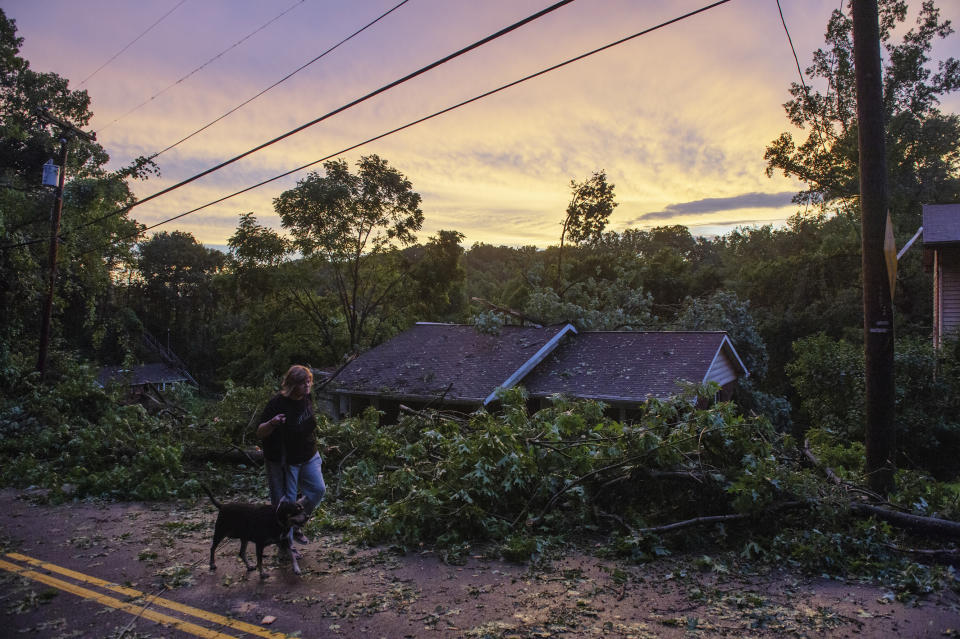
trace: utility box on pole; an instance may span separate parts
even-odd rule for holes
[[[57,187],[59,184],[59,179],[61,167],[55,164],[51,158],[43,165],[42,184],[45,186],[50,186]]]

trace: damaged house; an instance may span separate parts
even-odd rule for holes
[[[470,412],[496,402],[498,389],[522,385],[528,392],[531,411],[547,405],[554,394],[606,402],[613,417],[624,420],[649,398],[665,399],[680,392],[682,384],[716,382],[721,388],[718,399],[729,399],[738,379],[749,374],[725,332],[579,332],[571,325],[540,327],[504,326],[498,335],[480,333],[471,325],[418,323],[414,327],[352,360],[324,389],[331,394],[335,418],[356,415],[369,405],[384,412],[386,421],[395,421],[402,405],[415,409],[429,408]]]

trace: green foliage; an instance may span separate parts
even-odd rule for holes
[[[890,525],[850,515],[847,495],[815,469],[803,468],[791,437],[778,434],[765,419],[740,415],[731,403],[701,409],[691,400],[717,391],[709,386],[667,402],[649,400],[637,422],[624,424],[605,417],[603,404],[555,397],[551,407],[530,414],[521,387],[502,392],[498,412],[480,411],[465,419],[431,412],[405,416],[398,424],[379,424],[380,414],[370,407],[361,417],[321,426],[326,446],[325,465],[330,492],[323,525],[341,528],[359,542],[413,548],[434,543],[452,562],[461,557],[467,544],[492,543],[507,561],[535,561],[558,551],[565,544],[591,534],[603,541],[602,552],[645,562],[677,552],[694,552],[704,556],[695,563],[702,569],[723,572],[739,560],[791,566],[806,573],[879,580],[895,586],[904,599],[953,583],[948,573],[912,564],[893,550],[898,538]],[[901,491],[891,498],[919,514],[957,515],[957,491],[901,472]],[[825,431],[809,431],[811,446],[822,462],[846,480],[861,479],[863,444],[847,444]],[[670,533],[656,527],[722,513],[743,515],[740,521]],[[729,562],[703,552],[738,553]]]
[[[462,321],[466,319],[465,271],[461,265],[463,234],[443,229],[423,244],[414,244],[423,221],[419,195],[413,191],[411,182],[375,154],[361,159],[354,174],[343,159],[325,163],[323,175],[312,173],[275,199],[274,206],[290,239],[258,223],[253,213],[242,214],[236,233],[230,238],[231,272],[224,285],[233,293],[231,317],[224,324],[226,338],[221,342],[222,372],[235,380],[250,384],[295,360],[318,366],[341,362],[344,355],[371,348],[417,321]]]
[[[897,560],[889,547],[890,529],[884,525],[867,520],[850,522],[846,525],[837,525],[827,521],[825,526],[812,526],[803,530],[793,529],[775,536],[771,545],[772,550],[789,565],[810,572],[816,572],[832,576],[863,575],[863,571],[871,566],[886,566]]]
[[[955,161],[960,137],[960,120],[954,115],[943,115],[937,108],[941,97],[960,88],[960,66],[953,57],[939,62],[935,69],[930,56],[935,42],[954,32],[948,20],[943,22],[933,0],[920,3],[913,29],[902,28],[908,17],[907,3],[902,0],[885,0],[879,3],[881,30],[880,35],[886,61],[883,72],[887,159],[890,206],[899,230],[912,234],[920,224],[920,205],[925,202],[956,201],[960,182]],[[795,82],[790,89],[793,98],[784,105],[792,125],[810,130],[806,140],[797,145],[790,133],[784,133],[767,148],[768,174],[779,170],[804,182],[808,189],[797,196],[796,202],[843,209],[857,204],[859,167],[853,53],[853,20],[837,8],[832,14],[826,32],[826,46],[814,52],[812,65],[806,70],[810,87],[827,83],[826,95]],[[894,35],[902,38],[899,43],[893,40]]]
[[[185,437],[178,425],[148,414],[138,405],[118,406],[120,389],[106,390],[96,385],[91,369],[80,365],[64,363],[54,384],[39,384],[35,374],[24,375],[12,389],[14,399],[4,400],[0,407],[0,475],[4,484],[23,487],[31,485],[52,489],[54,495],[96,496],[153,500],[168,498],[177,494],[183,484],[182,459]]]
[[[956,459],[960,452],[960,369],[955,348],[949,345],[938,353],[926,339],[907,338],[897,340],[895,352],[896,406],[898,462],[901,467],[924,470],[941,479],[954,479],[957,475]],[[822,334],[797,341],[795,345],[796,359],[786,368],[799,396],[802,422],[812,428],[830,432],[847,441],[864,441],[863,354],[861,347],[843,340],[834,340]]]
[[[493,335],[499,335],[505,323],[504,315],[492,310],[476,314],[471,318],[471,322],[479,333]]]
[[[833,470],[842,479],[854,482],[860,481],[863,477],[865,458],[865,444],[860,441],[852,441],[834,431],[817,428],[811,428],[805,432],[805,437],[812,450],[823,465]]]
[[[501,394],[502,412],[477,412],[465,423],[437,414],[430,417],[405,417],[396,425],[377,425],[378,414],[370,408],[363,416],[323,428],[328,454],[326,468],[341,468],[337,476],[329,479],[336,501],[349,500],[351,523],[346,525],[362,540],[411,546],[423,541],[450,543],[481,540],[500,541],[513,556],[528,554],[536,537],[601,524],[596,509],[614,509],[638,524],[648,519],[669,518],[688,511],[690,500],[701,505],[719,499],[713,506],[741,507],[744,511],[761,510],[777,495],[776,469],[768,468],[774,431],[762,420],[738,417],[730,403],[699,411],[684,397],[672,402],[649,401],[639,424],[627,425],[605,418],[603,404],[555,398],[553,406],[528,416],[523,389],[512,389]],[[651,470],[679,467],[703,477],[705,483],[682,498],[660,490],[640,490]],[[762,460],[742,469],[739,464],[745,459]]]
[[[749,377],[739,379],[735,392],[735,399],[743,410],[750,410],[766,416],[781,432],[787,432],[791,427],[791,408],[786,399],[760,390],[768,371],[769,359],[764,341],[751,312],[749,302],[741,301],[735,293],[728,291],[717,291],[704,298],[687,298],[676,318],[674,325],[677,330],[710,330],[726,332],[749,373]]]
[[[0,360],[6,347],[36,350],[36,321],[48,291],[47,273],[51,208],[55,194],[40,184],[41,167],[51,158],[59,157],[61,147],[59,127],[46,124],[36,116],[38,107],[82,129],[91,120],[90,97],[85,91],[70,91],[67,80],[55,74],[35,71],[19,54],[23,39],[17,37],[15,23],[0,10],[0,139],[0,246],[0,339]],[[68,348],[121,360],[125,345],[111,336],[124,331],[109,292],[112,276],[130,258],[131,239],[138,225],[124,213],[115,213],[134,200],[126,180],[147,178],[152,165],[146,163],[109,173],[103,168],[110,159],[100,144],[76,137],[67,146],[61,234],[66,241],[60,243],[51,332],[53,349],[65,342]]]
[[[157,233],[139,244],[136,262],[137,279],[127,288],[128,302],[142,320],[144,327],[175,352],[179,353],[194,376],[206,381],[214,379],[219,330],[223,324],[218,310],[222,305],[222,293],[216,279],[226,266],[226,255],[217,250],[206,248],[189,233],[174,231]]]
[[[800,421],[810,427],[836,432],[849,441],[863,441],[864,433],[863,382],[863,349],[844,340],[838,340],[820,334],[797,341],[794,345],[796,359],[787,366],[787,371],[800,399]]]
[[[205,406],[203,412],[207,419],[215,425],[217,434],[226,443],[245,447],[255,443],[255,429],[259,416],[270,397],[275,393],[278,386],[277,380],[267,378],[258,386],[252,387],[238,385],[229,380],[225,383],[225,390],[219,401]]]
[[[417,245],[406,250],[405,255],[410,264],[409,270],[415,302],[407,312],[414,318],[421,321],[462,321],[466,313],[467,300],[465,287],[466,271],[462,265],[463,249],[461,245],[464,235],[457,231],[441,230],[424,245]]]
[[[531,287],[523,306],[523,313],[546,324],[571,322],[580,330],[640,330],[653,324],[655,319],[651,313],[652,301],[649,295],[638,285],[633,273],[617,265],[612,267],[612,273],[587,275],[578,281],[569,285],[561,296],[553,288],[545,286]]]
[[[902,469],[897,471],[896,478],[896,490],[888,498],[891,503],[895,504],[916,515],[942,518],[955,521],[960,519],[960,495],[954,486],[936,481],[925,473]]]

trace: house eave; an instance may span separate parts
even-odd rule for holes
[[[350,389],[336,389],[327,391],[326,392],[331,395],[342,396],[350,396],[373,397],[390,401],[401,401],[434,402],[438,400],[441,394],[436,393],[427,395],[392,393],[380,391],[369,391]],[[483,398],[454,398],[447,396],[442,399],[443,404],[470,405],[481,405],[483,402]]]
[[[629,397],[606,395],[590,395],[578,394],[570,396],[580,400],[600,401],[612,404],[641,404],[651,399],[658,399],[663,400],[668,399],[668,396],[659,396],[651,394],[642,398],[636,397]],[[556,394],[539,394],[530,396],[536,399],[548,399]]]
[[[707,369],[701,384],[705,384],[709,379],[709,377],[715,366],[719,358],[725,347],[733,357],[733,359],[743,372],[743,377],[749,377],[750,374],[733,345],[728,335],[724,335],[723,339]]]

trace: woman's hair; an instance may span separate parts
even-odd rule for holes
[[[283,395],[288,394],[293,388],[307,381],[313,382],[313,375],[310,369],[301,365],[293,365],[288,369],[283,378],[281,386]]]

